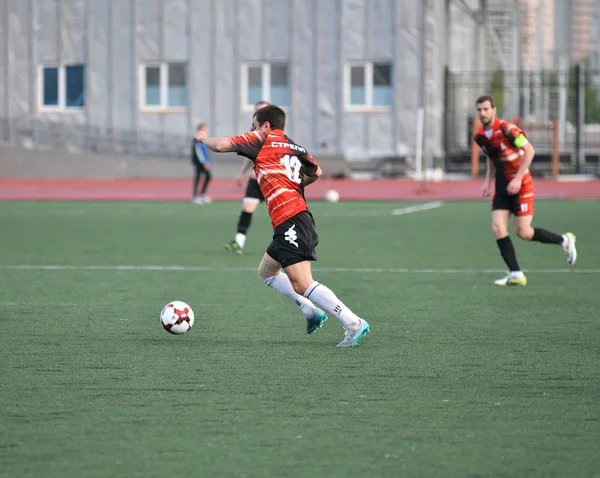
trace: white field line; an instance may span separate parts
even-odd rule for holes
[[[257,267],[229,267],[207,266],[188,266],[134,265],[89,265],[85,266],[69,265],[0,265],[0,270],[27,271],[35,270],[42,271],[152,271],[179,272],[256,272]],[[430,268],[338,268],[314,267],[314,272],[360,273],[373,274],[477,274],[506,273],[505,269],[442,268],[438,269]],[[557,269],[524,269],[524,272],[543,274],[572,273],[589,274],[600,274],[600,269],[579,269],[559,268]]]
[[[399,215],[403,215],[408,214],[425,211],[442,207],[444,203],[439,201],[436,201],[414,206],[410,206],[402,208],[392,210],[391,214],[396,216]]]

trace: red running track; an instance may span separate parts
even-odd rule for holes
[[[0,200],[7,200],[124,201],[190,201],[191,189],[191,179],[26,179],[0,178]],[[306,198],[311,199],[322,199],[327,190],[334,189],[338,191],[342,200],[472,200],[479,199],[482,181],[461,180],[455,181],[429,182],[425,185],[418,181],[403,179],[350,180],[346,179],[323,179],[306,188]],[[536,198],[600,199],[600,180],[565,182],[537,179],[535,182]],[[234,179],[213,179],[207,194],[216,200],[241,200],[245,190],[245,185],[241,188],[237,187]]]

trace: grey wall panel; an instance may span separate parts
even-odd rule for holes
[[[264,20],[264,24],[262,28],[263,42],[262,48],[264,59],[285,61],[289,60],[291,49],[292,9],[292,5],[291,1],[272,0],[263,0],[262,5],[262,15]]]
[[[367,121],[368,115],[361,113],[346,113],[342,118],[342,127],[344,131],[344,141],[341,152],[348,157],[348,161],[356,161],[367,158],[368,154],[367,145],[368,141],[367,134]]]
[[[211,15],[211,0],[189,0],[189,27],[190,35],[189,42],[188,75],[189,121],[190,127],[198,122],[205,122],[212,126],[212,92],[213,84],[212,77],[213,73],[212,62]]]
[[[8,47],[9,69],[9,115],[13,117],[19,117],[35,111],[31,91],[35,82],[35,75],[32,75],[31,66],[31,45],[32,31],[31,27],[32,15],[30,1],[18,0],[7,0],[8,10],[8,31],[9,43]]]
[[[58,19],[60,27],[60,60],[64,64],[85,62],[86,54],[86,42],[87,38],[86,31],[86,18],[87,0],[64,0],[59,2]]]
[[[175,113],[171,114],[163,114],[163,133],[171,135],[184,136],[191,133],[188,122],[188,118],[187,114],[183,113]]]
[[[263,29],[262,0],[237,0],[238,22],[238,31],[239,53],[241,61],[248,60],[258,61],[263,59]]]
[[[236,87],[239,83],[239,67],[236,55],[237,24],[230,20],[236,16],[235,2],[226,1],[224,2],[214,2],[214,27],[212,40],[214,45],[212,53],[213,77],[214,85],[212,130],[214,134],[226,136],[236,132],[237,116],[240,108],[239,99],[239,92],[236,92]]]
[[[111,126],[118,130],[130,130],[135,128],[135,116],[139,108],[137,83],[138,79],[137,70],[137,63],[135,53],[135,30],[133,4],[129,2],[113,1],[110,10],[110,43],[112,47],[109,68],[112,73],[110,78],[111,118]]]
[[[8,45],[8,23],[9,21],[6,0],[2,0],[0,3],[0,118],[8,117],[8,105],[7,96],[9,89],[8,79],[9,71],[9,67],[7,51]],[[7,132],[0,130],[0,138],[5,139]]]
[[[392,60],[394,52],[394,28],[395,0],[372,0],[370,4],[368,19],[368,31],[366,38],[368,50],[367,57],[374,60],[384,59],[385,60]]]
[[[42,63],[57,63],[59,59],[60,38],[59,33],[60,26],[58,21],[59,17],[58,11],[59,9],[57,0],[37,0],[35,3],[34,25],[37,56],[38,61]]]
[[[406,12],[400,8],[396,13],[396,23],[394,85],[395,97],[394,109],[396,113],[395,120],[395,134],[396,152],[401,155],[414,154],[418,109],[422,103],[421,96],[422,92],[421,75],[422,39],[421,30],[412,26],[404,27]]]
[[[88,118],[91,125],[104,129],[110,125],[111,90],[110,85],[110,79],[112,74],[111,61],[115,47],[110,41],[109,35],[110,23],[109,13],[111,2],[104,0],[89,0],[88,9],[89,14],[88,18],[87,63],[87,106]]]
[[[163,20],[164,24],[163,37],[163,59],[169,61],[186,61],[188,57],[188,0],[170,0],[164,9],[164,15]]]
[[[416,28],[420,29],[422,25],[422,1],[408,0],[396,0],[396,16],[397,26],[403,27]],[[431,2],[436,0],[429,0]]]
[[[137,20],[136,29],[136,47],[139,60],[143,62],[149,62],[161,60],[161,48],[163,8],[163,1],[159,0],[135,0],[135,7]],[[118,0],[117,3],[129,3]]]
[[[317,15],[315,32],[317,36],[317,42],[315,46],[316,72],[315,76],[316,86],[318,92],[316,110],[317,114],[315,119],[318,135],[316,140],[318,151],[324,153],[334,153],[339,151],[342,140],[340,136],[341,94],[341,71],[340,22],[341,0],[323,2],[319,0],[316,4],[316,11]]]
[[[140,133],[151,132],[162,133],[163,125],[163,113],[140,113],[137,119],[138,126],[138,130]]]
[[[427,29],[428,33],[428,37],[426,42],[427,48],[427,75],[425,79],[428,94],[427,99],[427,154],[432,155],[437,155],[441,154],[442,107],[444,91],[440,81],[443,76],[443,66],[439,64],[438,45],[441,45],[442,39],[440,35],[440,27],[436,19],[438,9],[444,6],[430,3],[427,17],[428,25]]]
[[[346,60],[364,60],[366,53],[366,18],[372,7],[367,8],[364,0],[342,0],[342,10],[341,15],[344,41],[343,42],[342,58]],[[335,17],[332,21],[336,20]]]
[[[396,31],[396,41],[399,45],[396,54],[395,74],[394,77],[401,82],[400,87],[408,86],[408,90],[396,89],[397,94],[410,92],[407,96],[407,101],[420,105],[421,75],[422,41],[421,30],[414,28],[399,27]]]
[[[249,112],[241,112],[238,116],[237,129],[235,130],[236,134],[247,131],[251,128],[252,120],[253,113]],[[289,131],[286,125],[286,132],[290,133]]]
[[[395,154],[394,133],[394,128],[395,122],[392,114],[384,113],[374,113],[367,116],[367,123],[368,136],[366,144],[371,154],[377,156],[385,156]]]
[[[292,47],[291,76],[292,107],[289,112],[290,121],[294,126],[293,130],[289,129],[290,135],[298,142],[311,150],[316,150],[315,102],[317,95],[315,80],[316,74],[314,53],[316,48],[315,28],[316,22],[316,0],[294,0],[293,5]]]
[[[211,13],[211,0],[189,0],[189,29],[190,33],[189,44],[188,71],[189,85],[188,89],[189,107],[189,118],[190,128],[198,122],[205,122],[212,126],[212,108],[213,84],[212,77],[213,73],[212,62]]]

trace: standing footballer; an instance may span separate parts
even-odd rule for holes
[[[482,190],[483,196],[490,196],[492,172],[495,168],[495,192],[492,202],[492,229],[502,256],[509,269],[507,277],[494,281],[496,285],[502,286],[511,285],[526,285],[527,281],[517,261],[515,250],[508,232],[509,218],[513,214],[516,234],[522,239],[561,246],[566,256],[568,264],[573,265],[577,258],[574,234],[570,233],[559,235],[541,228],[531,227],[534,211],[534,186],[532,177],[529,171],[535,152],[522,130],[515,125],[496,117],[496,108],[493,97],[485,95],[478,98],[476,102],[477,111],[483,128],[476,132],[474,139],[487,155],[487,163],[485,180]]]

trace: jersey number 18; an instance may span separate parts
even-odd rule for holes
[[[300,184],[301,182],[300,174],[301,164],[300,160],[295,156],[287,154],[281,158],[280,157],[280,162],[284,165],[286,172],[287,177],[293,182]]]

